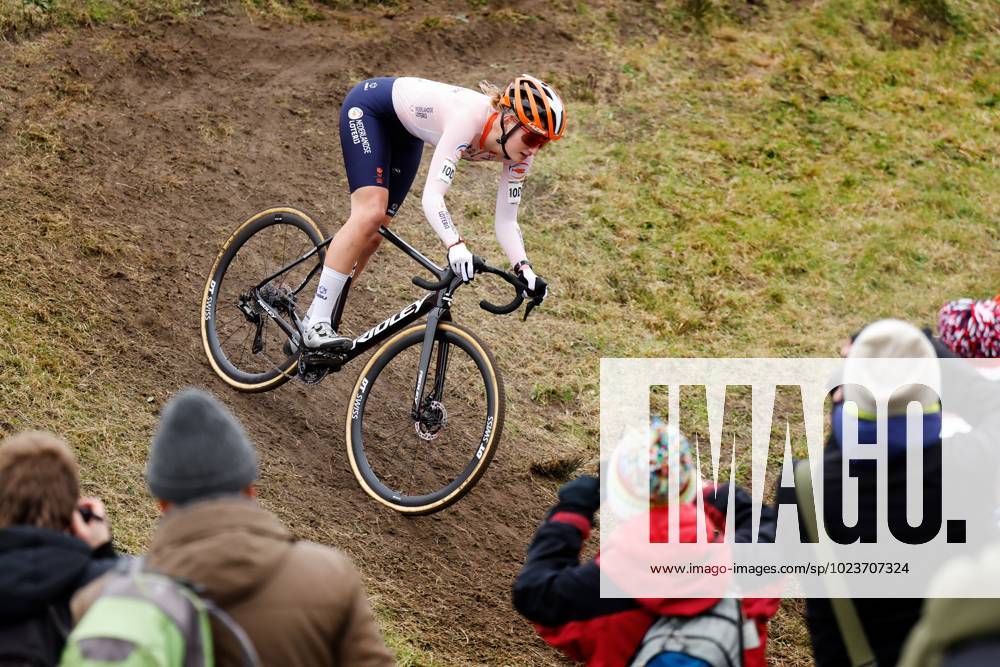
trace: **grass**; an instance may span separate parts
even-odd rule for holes
[[[993,101],[1000,86],[1000,43],[996,14],[987,3],[953,4],[957,17],[944,26],[916,15],[912,7],[850,1],[774,9],[772,17],[745,24],[725,21],[683,34],[691,18],[679,15],[661,37],[627,45],[594,31],[624,74],[619,92],[591,103],[581,94],[572,105],[568,139],[541,158],[525,192],[526,238],[538,270],[551,280],[553,295],[542,329],[558,321],[564,351],[555,357],[561,374],[589,373],[598,356],[836,356],[839,341],[872,320],[892,316],[933,327],[940,304],[960,296],[989,296],[1000,290],[1000,119]],[[786,601],[774,624],[770,652],[777,664],[809,664],[811,655],[800,602]],[[557,436],[596,457],[595,442],[578,425],[599,423],[599,404],[595,394],[581,393],[573,409],[552,415]],[[544,363],[527,368],[541,408],[563,385]],[[740,480],[749,485],[749,465],[741,465]],[[898,23],[905,15],[912,28],[903,35]]]
[[[995,33],[957,38],[945,48],[929,43],[915,50],[879,50],[844,19],[838,23],[822,11],[818,16],[796,14],[760,30],[728,30],[722,39],[695,37],[681,47],[673,35],[654,44],[619,49],[618,57],[639,72],[620,104],[574,104],[570,140],[543,161],[547,181],[560,183],[559,194],[536,207],[536,216],[557,218],[529,240],[556,266],[574,267],[572,254],[588,247],[591,270],[559,276],[555,286],[568,285],[552,306],[615,356],[658,354],[700,355],[827,354],[833,341],[869,320],[892,313],[930,324],[939,303],[958,294],[986,294],[1000,282],[997,253],[996,113],[980,102],[999,87],[996,56],[982,56],[983,40],[996,47]],[[825,61],[794,43],[807,35],[828,55]],[[699,56],[693,67],[684,62],[694,50]],[[528,185],[528,209],[536,200]]]
[[[344,18],[338,11],[372,7],[385,15],[393,15],[402,8],[402,3],[396,0],[242,0],[231,2],[207,0],[0,0],[0,38],[24,38],[52,29],[107,25],[135,25],[161,20],[182,22],[197,18],[210,11],[241,11],[255,19],[271,19],[289,22],[310,22]]]
[[[545,220],[526,232],[530,249],[553,270],[553,320],[572,323],[560,344],[584,363],[560,365],[562,374],[587,373],[597,356],[828,356],[836,353],[836,342],[875,318],[895,315],[929,327],[941,303],[958,295],[990,295],[1000,283],[998,251],[997,111],[982,102],[999,89],[996,30],[956,35],[945,46],[929,41],[916,49],[889,48],[855,28],[852,16],[866,16],[864,4],[830,3],[805,12],[794,12],[747,27],[725,25],[714,32],[606,48],[633,72],[614,101],[573,103],[569,139],[553,148],[527,186],[525,218]],[[539,404],[549,402],[561,383],[540,365],[530,369]],[[597,421],[597,395],[583,393],[567,421]],[[583,248],[589,261],[582,271],[577,258]]]
[[[832,356],[839,340],[871,320],[894,315],[930,327],[942,302],[961,296],[988,296],[1000,290],[1000,21],[991,0],[882,2],[827,0],[815,3],[769,3],[768,11],[748,17],[722,2],[676,2],[661,12],[648,3],[614,7],[614,18],[591,2],[565,5],[579,40],[606,57],[608,72],[544,72],[570,99],[569,135],[543,153],[527,183],[521,218],[532,263],[552,285],[552,297],[519,333],[532,352],[509,364],[508,387],[526,387],[539,423],[506,427],[514,441],[531,427],[550,435],[552,452],[540,446],[529,466],[540,479],[554,484],[596,461],[599,412],[597,373],[601,356]],[[58,200],[46,179],[46,168],[67,149],[58,128],[58,111],[91,91],[56,85],[51,92],[55,118],[0,139],[7,160],[0,164],[0,204],[5,210],[34,211],[29,218],[1,222],[0,264],[6,267],[0,287],[0,432],[42,427],[58,431],[72,442],[88,474],[83,488],[104,495],[116,518],[116,539],[130,552],[144,549],[154,512],[141,482],[145,446],[163,396],[107,381],[116,356],[141,348],[142,332],[128,332],[135,344],[93,341],[106,295],[60,279],[53,256],[86,262],[102,275],[127,274],[128,230],[73,233],[67,221],[98,210],[93,203]],[[365,3],[284,3],[247,0],[238,6],[182,0],[0,0],[0,36],[29,37],[47,28],[192,19],[217,6],[291,21],[312,20]],[[787,601],[772,630],[771,653],[780,664],[806,664],[809,653],[798,601]],[[379,607],[401,665],[435,664],[438,659],[385,607]],[[493,248],[489,208],[455,195],[468,214],[470,243]],[[223,145],[232,131],[221,121],[199,126],[206,143]],[[419,19],[413,29],[436,34],[454,28],[447,15]],[[30,184],[31,201],[10,201],[3,182]],[[505,6],[491,14],[528,22],[532,17]],[[621,38],[629,20],[649,26],[637,37]],[[34,46],[27,42],[16,54],[30,67]],[[496,4],[471,0],[470,10]]]
[[[110,23],[135,24],[169,17],[180,19],[200,16],[205,10],[205,4],[199,0],[166,0],[158,2],[147,0],[0,0],[0,37],[21,37],[31,35],[47,29],[80,26],[92,26]]]
[[[389,626],[383,633],[386,644],[393,653],[398,667],[431,667],[443,664],[430,653],[414,645],[414,639],[395,631],[396,624],[390,614],[382,614],[383,627]]]
[[[107,382],[108,369],[114,367],[116,354],[136,354],[121,343],[107,347],[94,341],[94,333],[106,323],[100,322],[104,297],[69,281],[60,283],[58,274],[45,269],[46,257],[18,251],[27,247],[50,246],[67,261],[97,254],[112,262],[118,253],[105,241],[86,237],[67,247],[58,240],[67,230],[65,212],[44,213],[18,227],[4,227],[6,241],[0,253],[0,265],[19,268],[18,272],[4,271],[4,284],[0,291],[6,306],[0,320],[0,385],[3,389],[0,405],[0,436],[29,428],[55,431],[73,445],[84,471],[83,494],[101,496],[115,516],[115,540],[128,553],[139,553],[147,544],[149,527],[155,514],[153,503],[146,494],[143,477],[147,435],[155,422],[155,405],[133,389]],[[41,300],[38,294],[53,295]]]

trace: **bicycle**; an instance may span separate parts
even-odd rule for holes
[[[357,481],[369,496],[403,514],[420,515],[440,511],[463,497],[485,473],[501,438],[505,409],[504,383],[489,349],[473,331],[451,320],[453,294],[463,283],[449,267],[441,268],[388,229],[381,226],[379,234],[436,277],[434,282],[415,276],[411,282],[429,292],[338,349],[324,352],[302,349],[303,324],[296,310],[298,295],[321,271],[330,238],[324,240],[318,224],[306,213],[286,206],[261,211],[242,223],[223,245],[211,269],[203,295],[201,321],[202,342],[212,368],[229,386],[244,392],[267,392],[296,377],[312,385],[378,345],[360,372],[347,405],[345,437],[350,464]],[[497,275],[516,289],[515,299],[499,307],[482,299],[479,306],[495,315],[516,312],[525,300],[526,285],[516,276],[474,257],[476,273]],[[338,329],[351,281],[349,277],[331,323]],[[540,301],[528,298],[524,320]],[[400,395],[403,386],[412,386],[412,394]],[[427,314],[425,323],[414,323]]]

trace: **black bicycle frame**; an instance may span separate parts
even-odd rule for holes
[[[342,357],[342,366],[402,330],[426,314],[427,324],[414,391],[413,414],[416,418],[420,412],[420,400],[423,394],[430,362],[430,357],[439,320],[450,321],[450,310],[453,292],[462,281],[460,277],[454,277],[444,289],[428,293],[354,339],[350,349],[338,354]],[[272,306],[261,298],[259,291],[266,284],[314,256],[332,241],[332,237],[325,240],[301,257],[261,281],[254,290],[256,301],[290,339],[300,333],[301,323],[296,315],[295,329],[285,321]],[[447,272],[387,228],[380,225],[379,233],[407,255],[440,280]],[[447,367],[447,347],[439,346],[434,393],[438,397],[443,390],[444,373]],[[297,295],[322,267],[318,264],[292,293]],[[335,316],[339,322],[347,292],[346,286],[338,304]]]

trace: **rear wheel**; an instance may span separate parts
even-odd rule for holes
[[[258,301],[254,292],[258,284],[272,274],[312,250],[323,241],[321,230],[308,214],[292,208],[272,208],[257,213],[242,224],[224,244],[210,272],[203,295],[201,325],[203,344],[212,368],[227,384],[241,391],[258,392],[274,389],[296,375],[299,356],[290,353],[287,336]],[[257,292],[270,309],[291,324],[299,296],[312,272],[322,265],[325,253],[321,250],[316,256],[264,284]]]
[[[437,328],[419,414],[413,414],[413,396],[426,324],[415,325],[397,334],[376,351],[361,372],[348,405],[346,432],[348,455],[357,480],[365,491],[378,501],[404,514],[427,514],[446,508],[465,495],[485,472],[494,455],[501,436],[505,403],[503,385],[491,354],[472,332],[454,323],[439,322]]]

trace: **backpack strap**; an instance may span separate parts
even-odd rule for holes
[[[122,575],[133,575],[141,573],[144,569],[145,558],[141,556],[121,556],[115,562],[112,568],[107,572]]]
[[[877,667],[877,662],[851,597],[842,596],[829,598],[841,636],[846,648],[852,667]],[[794,478],[796,494],[801,517],[809,539],[818,544],[818,526],[814,493],[811,472],[808,460],[799,460],[794,465]],[[835,575],[836,587],[835,593],[846,593],[838,576]]]
[[[211,601],[206,598],[202,598],[204,604],[210,615],[217,619],[237,641],[241,655],[243,667],[258,667],[260,662],[255,649],[250,639],[241,626],[238,625],[232,617]]]

